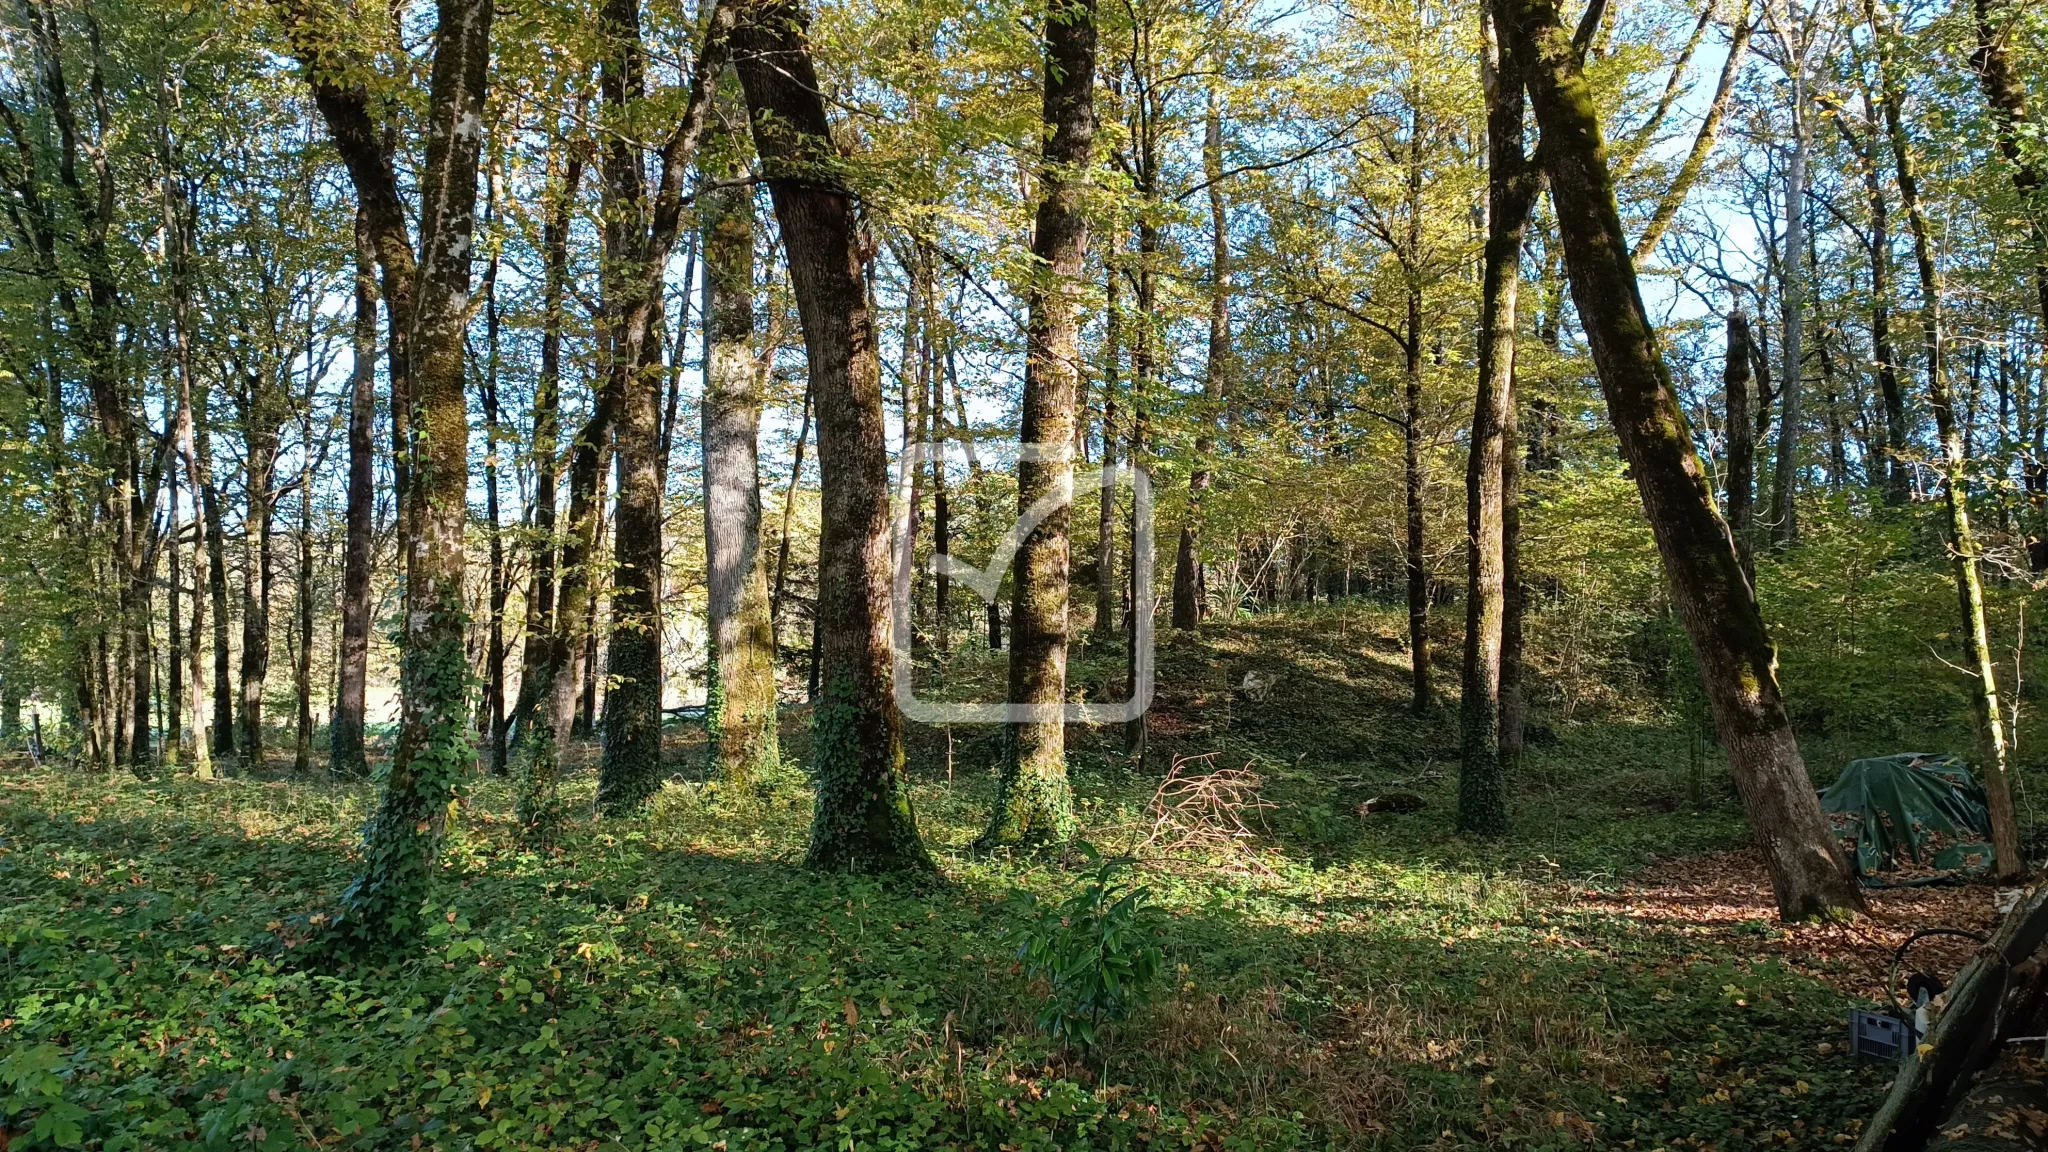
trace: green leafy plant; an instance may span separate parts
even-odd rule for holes
[[[1040,905],[1033,896],[1023,894],[1024,912],[1013,934],[1017,958],[1025,962],[1029,976],[1047,980],[1051,994],[1037,1021],[1051,1037],[1089,1047],[1096,1043],[1103,1025],[1123,1018],[1139,1002],[1161,964],[1158,917],[1150,903],[1152,890],[1121,875],[1129,867],[1129,860],[1102,860],[1098,851],[1083,840],[1078,847],[1097,866],[1086,885],[1055,905]]]

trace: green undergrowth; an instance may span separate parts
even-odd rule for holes
[[[588,771],[564,781],[569,819],[546,854],[518,846],[508,785],[473,780],[428,891],[428,939],[381,966],[333,966],[304,959],[350,877],[373,796],[364,786],[299,780],[136,781],[14,766],[0,775],[0,1099],[17,1148],[853,1149],[1831,1147],[1882,1095],[1884,1074],[1839,1053],[1849,998],[1755,949],[1686,931],[1682,922],[1591,911],[1573,895],[1619,884],[1648,861],[1738,845],[1741,819],[1718,780],[1693,804],[1679,765],[1687,740],[1643,717],[1557,725],[1514,777],[1513,836],[1489,843],[1452,835],[1449,718],[1414,718],[1394,705],[1401,672],[1361,633],[1275,617],[1164,650],[1152,758],[1133,764],[1111,732],[1077,735],[1073,766],[1083,833],[1107,853],[1144,849],[1130,879],[1149,887],[1161,951],[1159,975],[1092,1047],[1065,1047],[1039,1030],[1048,992],[1015,957],[1019,891],[1058,900],[1083,887],[1092,865],[1077,854],[969,855],[993,794],[994,738],[979,730],[910,729],[913,801],[944,878],[891,884],[802,870],[811,800],[800,784],[742,796],[701,783],[701,741],[671,746],[672,778],[643,819],[593,822]],[[1245,767],[1261,775],[1263,804],[1239,811],[1248,836],[1166,851],[1153,793],[1173,764],[1184,774]],[[1234,700],[1227,685],[1277,661],[1281,677],[1267,701]],[[1358,816],[1359,801],[1399,789],[1425,801],[1410,814]],[[964,693],[978,674],[964,655],[945,669]],[[805,739],[793,715],[786,747],[800,755]]]

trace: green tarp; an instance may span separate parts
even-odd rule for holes
[[[1895,872],[1910,863],[1913,877],[1893,883],[1931,883],[1954,877],[1955,873],[1987,870],[1991,863],[1990,824],[1984,791],[1962,760],[1946,753],[1904,753],[1852,761],[1834,784],[1820,794],[1824,810],[1839,817],[1835,824],[1844,837],[1854,834],[1854,871],[1867,883],[1881,884],[1878,873]]]

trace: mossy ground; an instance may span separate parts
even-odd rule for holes
[[[1881,1098],[1889,1070],[1847,1061],[1841,1039],[1887,925],[1834,953],[1770,921],[1764,900],[1706,910],[1657,899],[1637,874],[1741,869],[1744,825],[1717,770],[1691,782],[1686,732],[1618,709],[1552,726],[1511,782],[1513,833],[1489,842],[1454,835],[1455,713],[1410,717],[1394,614],[1357,605],[1269,616],[1164,642],[1150,763],[1127,763],[1116,732],[1075,733],[1072,767],[1083,834],[1111,851],[1136,845],[1154,825],[1146,802],[1177,758],[1261,773],[1265,801],[1237,849],[1149,858],[1139,869],[1165,909],[1165,978],[1096,1052],[1062,1052],[1032,1031],[1039,994],[1011,959],[1012,892],[1065,893],[1082,869],[1054,853],[970,856],[993,793],[994,734],[909,727],[914,804],[945,878],[892,884],[803,871],[811,801],[799,783],[740,797],[703,783],[701,733],[671,732],[671,780],[642,819],[568,822],[549,853],[519,847],[508,784],[478,779],[461,805],[430,896],[433,933],[410,957],[380,967],[326,968],[298,958],[354,870],[368,788],[313,780],[133,781],[13,764],[0,777],[0,1088],[10,1126],[93,1147],[957,1148],[1675,1148],[1834,1147]],[[963,656],[929,672],[961,696],[1000,680],[995,660]],[[1423,797],[1419,812],[1359,817],[1359,801],[1393,789]],[[1076,690],[1108,689],[1122,661],[1076,661]],[[1279,678],[1262,704],[1229,691],[1252,668]],[[564,802],[587,813],[593,774],[572,767]],[[801,712],[788,714],[785,754],[807,751]]]

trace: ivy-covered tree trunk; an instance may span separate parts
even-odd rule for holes
[[[659,468],[661,379],[658,353],[649,357],[649,334],[659,290],[650,291],[645,266],[645,166],[642,151],[627,128],[627,118],[645,97],[645,60],[638,0],[606,0],[598,19],[604,43],[599,84],[611,127],[601,148],[605,297],[609,326],[610,388],[614,397],[614,575],[611,599],[612,620],[606,648],[607,688],[602,717],[602,751],[597,802],[600,812],[614,817],[631,813],[658,789],[661,776],[662,633],[661,622],[663,476]]]
[[[1767,865],[1781,916],[1792,921],[1864,904],[1820,809],[1777,687],[1775,653],[1725,523],[1717,511],[1640,295],[1616,201],[1594,101],[1569,33],[1560,24],[1555,0],[1502,0],[1502,33],[1513,38],[1527,68],[1526,85],[1544,137],[1541,154],[1555,203],[1572,293],[1584,326],[1610,414],[1633,475],[1695,653],[1729,764]]]
[[[365,869],[344,896],[343,930],[362,947],[382,947],[415,931],[452,799],[473,762],[467,702],[469,669],[464,643],[467,615],[463,591],[468,482],[468,431],[465,342],[478,174],[493,6],[492,0],[438,0],[421,185],[421,245],[408,356],[415,413],[407,531],[400,544],[408,555],[401,653],[401,720],[394,755],[384,771],[379,803],[365,830]]]
[[[761,541],[762,512],[757,443],[762,407],[763,376],[754,354],[754,198],[750,186],[715,189],[705,197],[702,247],[704,255],[703,309],[707,331],[702,430],[709,629],[718,699],[707,701],[707,723],[714,745],[713,762],[726,782],[743,787],[779,766],[774,628]],[[708,179],[730,179],[738,173],[742,157],[726,155],[704,166]],[[720,139],[727,153],[738,144],[736,135]]]
[[[1478,379],[1466,475],[1467,564],[1466,627],[1460,715],[1461,751],[1457,825],[1461,831],[1494,836],[1507,830],[1508,820],[1500,744],[1502,647],[1505,620],[1504,489],[1506,457],[1520,449],[1506,437],[1514,401],[1515,341],[1521,249],[1539,179],[1525,157],[1523,80],[1520,59],[1508,43],[1488,47],[1488,213],[1481,296]],[[1499,22],[1489,13],[1489,29]]]
[[[1021,541],[1013,559],[1011,645],[1007,699],[1024,717],[1009,727],[991,822],[981,838],[982,847],[1036,841],[1064,842],[1076,830],[1064,743],[1069,601],[1069,535],[1072,517],[1075,411],[1079,375],[1077,298],[1089,231],[1083,208],[1093,150],[1096,45],[1095,0],[1055,0],[1044,17],[1042,198],[1033,235],[1034,266],[1028,288],[1027,356],[1022,401],[1021,439],[1027,450],[1018,462],[1018,515],[1023,518],[1044,499],[1056,502]]]
[[[340,600],[341,628],[336,700],[330,722],[330,769],[335,775],[353,779],[368,774],[365,740],[367,666],[371,627],[370,592],[374,543],[375,391],[374,359],[377,342],[377,299],[372,245],[366,215],[360,208],[356,214],[357,242],[354,341],[348,429],[349,460],[345,520],[344,567]]]
[[[889,496],[880,370],[852,197],[837,172],[838,158],[808,41],[807,18],[794,0],[748,0],[734,31],[734,58],[748,103],[756,149],[782,231],[791,283],[802,323],[816,411],[822,491],[818,604],[820,695],[815,707],[813,767],[817,803],[806,862],[812,867],[870,873],[933,867],[918,834],[904,770],[899,717],[893,696]]]

